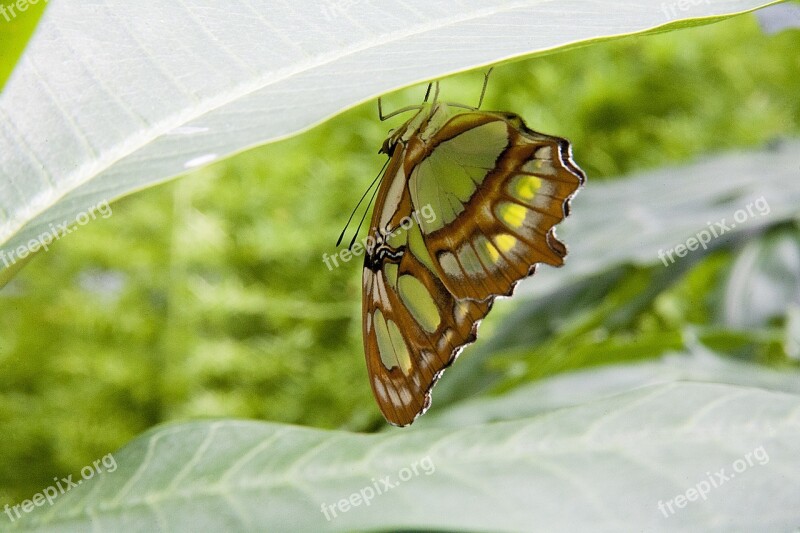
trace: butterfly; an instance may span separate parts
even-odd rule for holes
[[[511,296],[518,281],[533,274],[538,262],[561,267],[568,249],[555,236],[554,227],[568,215],[570,200],[586,179],[584,173],[572,160],[570,143],[565,139],[534,132],[515,113],[479,111],[488,79],[488,72],[477,108],[438,101],[439,84],[429,104],[430,84],[422,105],[405,108],[384,116],[378,99],[380,120],[414,109],[415,115],[390,134],[379,151],[389,157],[379,185],[367,240],[362,279],[363,340],[371,388],[382,413],[388,422],[401,427],[410,424],[430,407],[432,387],[465,346],[476,340],[478,326],[498,296]]]

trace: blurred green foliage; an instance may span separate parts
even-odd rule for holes
[[[385,160],[376,153],[388,129],[404,119],[378,122],[374,102],[365,103],[299,136],[250,151],[188,176],[112,204],[114,215],[81,228],[32,261],[0,294],[0,422],[5,432],[0,454],[0,504],[20,501],[47,486],[54,476],[75,472],[157,423],[200,417],[248,417],[322,427],[361,430],[384,427],[368,387],[361,343],[360,263],[357,259],[329,271],[322,262],[323,253],[333,254],[336,237],[359,196]],[[600,44],[497,67],[491,78],[484,108],[515,111],[534,129],[569,138],[590,182],[699,157],[710,152],[754,147],[800,132],[800,31],[764,36],[751,15],[710,26]],[[698,328],[700,338],[735,356],[743,345],[756,346],[757,359],[769,364],[788,364],[778,320],[735,335],[718,317],[723,272],[730,268],[737,254],[723,249],[685,270],[625,267],[586,282],[586,291],[576,290],[557,325],[535,330],[526,327],[514,341],[504,321],[526,322],[544,310],[514,309],[514,301],[491,314],[482,328],[483,342],[499,353],[488,362],[502,378],[492,384],[496,392],[565,369],[652,356],[682,345],[686,328]],[[475,102],[483,73],[473,72],[442,82],[445,100]],[[386,110],[419,101],[425,87],[415,87],[387,96]]]
[[[39,2],[19,2],[15,0],[0,0],[0,90],[1,92],[12,72],[36,27],[47,5],[46,0]]]

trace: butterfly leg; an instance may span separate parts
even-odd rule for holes
[[[494,68],[492,67],[486,72],[484,76],[484,80],[479,100],[478,105],[474,107],[468,105],[448,102],[447,105],[453,107],[457,107],[470,110],[475,111],[479,110],[482,104],[484,98],[488,83],[489,76]]]
[[[488,83],[489,77],[494,67],[492,67],[485,73],[483,85],[478,104],[475,109],[476,110],[480,109],[484,98]]]
[[[378,99],[378,104],[379,120],[383,121],[402,113],[413,110],[418,110],[422,108],[422,105],[417,105],[407,106],[396,110],[385,115],[383,114],[382,109],[382,101],[380,97]]]
[[[379,117],[380,121],[383,121],[387,118],[383,116],[382,109],[382,98],[378,96],[377,104],[378,102],[378,109]]]
[[[425,103],[427,102],[430,95],[431,88],[433,84],[434,83],[429,83],[424,97],[423,103]]]
[[[380,96],[378,99],[378,105],[379,119],[383,121],[404,112],[414,110],[418,110],[422,108],[422,104],[418,105],[407,106],[392,112],[386,115],[383,114],[382,109],[382,100]],[[435,105],[438,99],[439,91],[439,82],[435,81],[428,84],[423,103],[427,103],[432,87],[435,87],[434,95],[432,105]]]
[[[436,104],[438,100],[439,93],[440,87],[439,82],[438,80],[434,82],[435,89],[432,104],[433,108]]]

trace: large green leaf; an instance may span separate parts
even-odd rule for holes
[[[251,422],[199,422],[155,429],[114,454],[117,469],[99,474],[15,523],[22,530],[57,531],[349,531],[406,529],[468,531],[787,531],[797,525],[797,495],[800,490],[800,456],[796,453],[800,430],[800,396],[727,385],[677,383],[649,387],[527,419],[459,429],[397,430],[379,435],[361,435]],[[328,508],[345,499],[354,501],[352,508]],[[681,494],[684,498],[679,508],[674,499]],[[383,478],[394,486],[386,491]]]
[[[606,397],[624,393],[634,388],[674,382],[713,382],[785,392],[800,396],[800,374],[796,371],[779,371],[752,363],[744,363],[721,357],[699,345],[694,345],[688,353],[674,352],[656,360],[611,365],[555,376],[545,380],[523,385],[501,396],[493,397],[483,396],[458,403],[448,408],[435,409],[414,423],[419,427],[450,427],[455,428],[498,421],[506,421],[530,417],[552,410],[592,403]]]
[[[50,224],[70,223],[87,208],[162,181],[254,145],[296,133],[348,107],[401,86],[492,63],[617,36],[706,23],[773,3],[762,0],[707,0],[703,2],[654,4],[648,0],[488,1],[470,6],[453,0],[438,2],[408,1],[385,7],[359,1],[277,5],[265,0],[227,2],[223,8],[209,0],[193,0],[155,5],[109,0],[102,4],[57,2],[42,25],[12,83],[0,97],[0,244],[6,251],[23,245],[33,238],[52,231]]]
[[[800,233],[795,225],[778,228],[762,239],[750,242],[738,255],[726,284],[721,317],[725,324],[735,327],[753,327],[762,326],[775,318],[783,315],[791,304],[800,305]]]

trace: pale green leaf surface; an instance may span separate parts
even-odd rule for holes
[[[723,358],[695,343],[690,353],[673,353],[652,361],[611,365],[568,373],[519,387],[501,396],[495,397],[483,396],[465,401],[441,410],[433,410],[414,423],[421,427],[459,427],[483,423],[531,417],[552,410],[586,404],[636,388],[678,382],[694,382],[719,383],[790,393],[800,396],[800,376],[797,372],[779,371],[760,365]]]
[[[499,61],[574,44],[666,27],[699,24],[773,3],[760,0],[709,0],[673,10],[648,0],[597,0],[591,1],[493,0],[476,4],[406,0],[387,7],[359,0],[315,4],[277,3],[261,0],[236,0],[222,4],[205,0],[171,3],[107,1],[91,3],[66,1],[53,2],[10,84],[0,98],[0,242],[4,250],[13,249],[50,230],[50,224],[72,223],[78,214],[101,201],[111,200],[255,145],[291,135],[357,103],[402,86]]]
[[[793,305],[789,307],[787,314],[787,321],[785,329],[785,338],[784,343],[787,354],[790,357],[796,360],[800,360],[800,306],[796,305]]]
[[[800,398],[794,395],[726,385],[681,383],[650,387],[528,419],[460,429],[398,430],[375,435],[360,435],[250,422],[201,422],[158,428],[144,435],[116,454],[118,469],[83,484],[17,525],[45,531],[326,531],[421,529],[516,531],[786,531],[797,524],[796,496],[800,490],[800,457],[796,452],[800,429]],[[693,501],[666,519],[656,505],[685,492],[721,469],[734,474],[732,464],[750,453],[753,464],[709,493],[706,500]],[[386,476],[398,486],[328,521],[320,509],[371,486]],[[432,466],[398,484],[400,471],[428,458]],[[761,447],[768,461],[753,462],[752,453]]]
[[[800,306],[800,237],[796,228],[788,227],[774,232],[762,239],[752,241],[738,254],[726,283],[721,315],[726,325],[738,328],[763,326],[784,314],[791,305]]]

